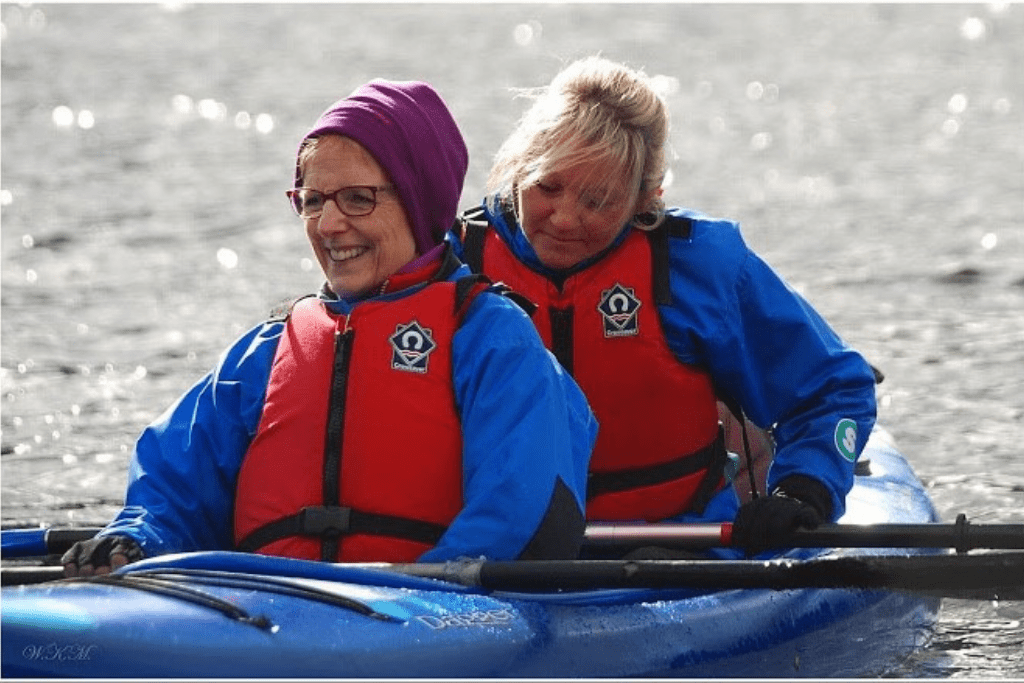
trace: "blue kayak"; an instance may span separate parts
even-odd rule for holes
[[[882,675],[929,641],[941,598],[884,590],[855,590],[831,588],[698,590],[690,587],[590,589],[529,592],[488,589],[403,573],[387,566],[329,564],[228,552],[202,552],[152,558],[129,566],[103,580],[64,580],[2,589],[2,673],[4,677],[270,678],[503,677],[857,677]],[[846,524],[924,523],[938,521],[934,506],[921,483],[885,433],[876,429],[863,456],[871,472],[859,475],[847,501]],[[831,558],[934,554],[934,550],[866,548],[789,551],[780,557],[796,562]]]

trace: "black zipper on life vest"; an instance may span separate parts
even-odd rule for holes
[[[237,544],[237,549],[244,552],[254,552],[276,541],[293,536],[313,537],[320,541],[322,561],[333,562],[337,559],[341,537],[356,534],[386,536],[418,542],[430,546],[436,545],[447,529],[445,525],[414,519],[367,512],[342,506],[340,499],[345,419],[346,415],[347,389],[355,332],[352,328],[335,332],[331,385],[328,398],[328,412],[325,433],[322,475],[322,504],[304,507],[296,513],[267,523],[253,531]],[[465,308],[482,289],[469,288],[461,302]],[[457,260],[451,259],[457,269],[460,264]]]
[[[326,508],[338,507],[340,503],[341,460],[346,408],[346,396],[353,341],[355,332],[351,328],[341,332],[336,332],[334,358],[329,402],[323,466],[323,503]],[[337,536],[326,536],[321,543],[321,560],[332,562],[337,558],[339,540]]]
[[[549,315],[551,327],[551,351],[569,375],[573,375],[574,321],[574,307],[570,305],[564,308],[549,306]]]

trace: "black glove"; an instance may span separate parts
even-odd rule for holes
[[[65,577],[86,576],[109,573],[113,569],[118,569],[126,564],[140,560],[144,557],[141,547],[130,537],[110,535],[77,542],[62,556],[61,562],[64,566]]]
[[[823,485],[812,478],[800,475],[793,475],[780,482],[771,495],[758,497],[742,505],[738,511],[733,524],[732,535],[732,545],[743,549],[748,557],[757,555],[769,549],[786,547],[790,541],[792,532],[799,528],[813,529],[824,521],[831,519],[832,511],[831,497]]]

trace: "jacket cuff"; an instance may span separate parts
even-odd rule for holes
[[[799,500],[814,507],[824,521],[831,521],[833,512],[832,498],[827,488],[816,479],[803,475],[791,475],[780,482],[775,488],[772,493],[780,492],[786,496]]]

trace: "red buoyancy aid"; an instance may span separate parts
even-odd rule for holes
[[[360,303],[348,316],[332,314],[318,298],[302,299],[292,308],[274,360],[260,424],[241,467],[236,491],[235,541],[240,549],[275,555],[331,561],[410,562],[434,545],[462,506],[462,438],[452,383],[451,341],[471,297],[455,282],[434,282],[418,292],[394,301]]]
[[[669,349],[655,304],[652,247],[644,232],[634,231],[614,251],[590,267],[569,276],[560,287],[518,260],[494,229],[464,221],[467,261],[473,270],[481,269],[491,280],[507,284],[539,306],[532,318],[543,340],[583,389],[600,426],[591,460],[586,515],[589,520],[661,520],[691,510],[701,511],[708,498],[721,487],[726,453],[720,436],[716,397],[709,374],[694,366],[681,363]],[[468,238],[470,231],[485,231]]]

